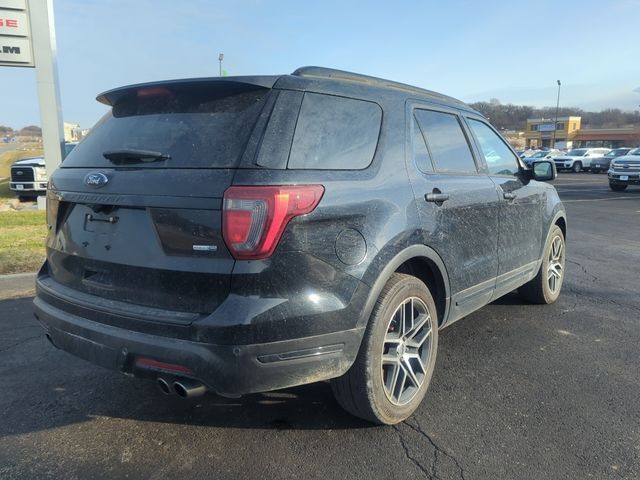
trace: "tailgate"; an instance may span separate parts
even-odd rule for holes
[[[105,191],[98,193],[77,191],[88,171],[81,169],[60,169],[55,176],[55,190],[50,191],[48,196],[50,234],[47,241],[49,273],[57,282],[77,290],[105,298],[170,310],[203,313],[210,313],[222,302],[228,293],[230,277],[234,262],[221,237],[221,196],[232,177],[232,170],[221,170],[173,172],[169,178],[196,194],[189,197],[172,196],[171,188],[165,185],[163,195],[147,186],[144,194],[127,194],[120,191],[131,191],[130,184],[153,184],[153,176],[144,171],[102,171],[110,180]],[[206,191],[214,197],[198,196]]]

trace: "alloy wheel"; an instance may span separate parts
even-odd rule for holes
[[[560,236],[556,236],[552,241],[548,259],[547,279],[549,288],[552,294],[556,294],[561,287],[564,270],[564,244],[563,240]]]
[[[389,321],[383,345],[381,372],[385,393],[389,401],[396,405],[404,405],[411,401],[419,391],[425,379],[433,347],[433,337],[432,333],[433,325],[430,313],[425,303],[419,297],[411,297],[404,300],[394,312]]]

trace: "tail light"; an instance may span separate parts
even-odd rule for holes
[[[272,255],[289,221],[294,217],[312,212],[318,204],[324,192],[324,187],[320,185],[302,185],[298,186],[233,186],[227,189],[224,195],[223,216],[223,236],[225,243],[234,257],[241,260],[267,258]]]

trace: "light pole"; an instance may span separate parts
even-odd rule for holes
[[[222,62],[224,58],[224,54],[222,53],[220,53],[218,58],[219,62],[219,75],[221,78],[222,74]]]
[[[557,102],[556,106],[555,117],[553,135],[553,143],[551,147],[551,148],[555,148],[556,146],[556,134],[558,117],[559,103],[560,93],[561,81],[557,80],[558,89],[557,98]]]

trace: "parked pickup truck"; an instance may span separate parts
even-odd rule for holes
[[[45,165],[45,161],[43,157],[34,157],[17,161],[11,167],[10,189],[16,193],[22,201],[36,196],[41,193],[46,193],[47,185],[47,175]]]
[[[16,193],[21,201],[31,199],[36,197],[40,194],[46,194],[48,179],[46,170],[44,157],[32,157],[16,161],[11,167],[10,189]],[[78,142],[67,142],[65,145],[65,158],[75,147]]]
[[[608,174],[609,184],[612,191],[623,191],[630,185],[640,185],[640,147],[632,150],[626,155],[615,158],[612,162]]]

